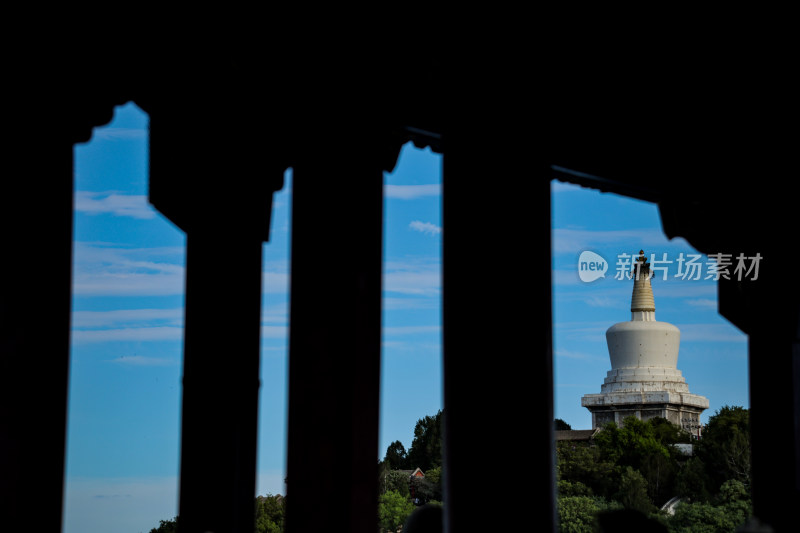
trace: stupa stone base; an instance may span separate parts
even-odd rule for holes
[[[621,426],[624,418],[632,416],[642,420],[646,420],[659,417],[663,418],[699,437],[700,415],[709,405],[708,399],[702,396],[687,393],[663,391],[640,391],[618,392],[603,394],[587,394],[582,397],[581,405],[587,408],[592,414],[592,429],[596,429],[612,421]]]

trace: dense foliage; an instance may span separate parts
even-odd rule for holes
[[[265,496],[258,496],[255,501],[255,533],[282,533],[285,510],[285,499],[279,495],[269,495]],[[179,516],[171,520],[161,520],[158,528],[151,529],[149,533],[178,533]]]
[[[630,417],[620,426],[610,423],[589,442],[559,441],[556,447],[556,469],[560,531],[568,533],[594,533],[599,526],[606,530],[614,530],[614,520],[641,520],[643,531],[723,533],[731,532],[751,516],[749,411],[743,408],[725,406],[711,416],[700,440],[694,440],[679,428],[663,419],[643,421]],[[386,532],[397,530],[419,506],[426,504],[441,505],[442,496],[442,410],[435,415],[422,418],[416,423],[413,442],[407,452],[400,440],[390,444],[379,466],[377,518],[379,530]],[[285,500],[280,496],[267,496],[256,499],[256,533],[279,533],[283,531]],[[175,533],[177,518],[160,522],[150,533]],[[681,498],[672,515],[660,509],[673,498]],[[693,455],[684,455],[675,444],[692,443]],[[555,428],[571,429],[565,422],[556,420]],[[417,467],[424,472],[423,478],[411,475]]]
[[[431,416],[426,416],[418,420],[414,429],[414,437],[408,452],[400,441],[396,441],[388,446],[384,459],[378,465],[379,472],[377,517],[379,530],[386,532],[393,532],[403,525],[414,510],[426,504],[441,505],[442,495],[441,471],[442,467],[442,410]],[[258,496],[255,503],[255,513],[256,533],[282,533],[284,527],[285,499],[279,495]],[[160,521],[160,526],[151,530],[150,533],[176,533],[178,517],[172,520]],[[421,477],[412,476],[413,471],[419,468],[425,474]]]
[[[379,496],[378,517],[379,527],[384,531],[393,532],[403,525],[415,508],[414,504],[405,496],[393,490],[389,490]]]
[[[152,528],[149,533],[177,533],[177,528],[178,518],[176,517],[170,520],[160,520],[159,527],[157,528]]]
[[[700,440],[695,440],[676,426],[661,418],[644,421],[632,417],[625,420],[621,427],[613,423],[606,425],[591,442],[560,441],[557,445],[557,474],[560,528],[565,532],[594,532],[599,518],[623,511],[635,513],[651,523],[651,528],[678,533],[699,531],[713,533],[731,532],[752,514],[749,492],[750,470],[749,411],[743,408],[725,406],[711,416]],[[680,499],[672,515],[660,510],[667,502],[676,497]],[[684,455],[675,444],[693,443],[693,455]]]

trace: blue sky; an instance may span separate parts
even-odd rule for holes
[[[119,107],[110,125],[96,129],[91,142],[75,146],[75,215],[71,360],[64,531],[144,532],[177,513],[185,235],[147,204],[147,116],[131,104]],[[591,417],[579,404],[582,394],[598,392],[609,365],[604,333],[614,323],[630,319],[630,282],[614,279],[615,264],[620,253],[655,252],[673,260],[696,252],[681,239],[666,241],[654,205],[553,182],[553,276],[556,415],[577,429],[590,427]],[[394,172],[385,176],[384,299],[380,444],[376,460],[395,439],[410,447],[415,421],[442,408],[440,275],[441,233],[440,155],[406,145]],[[716,314],[716,286],[711,280],[682,280],[673,276],[678,266],[672,263],[667,281],[653,280],[658,319],[675,324],[683,331],[679,364],[692,392],[709,397],[711,405],[703,420],[724,404],[747,406],[746,338]],[[264,244],[258,494],[283,493],[285,455],[288,289],[291,187],[291,171],[287,171],[285,188],[275,195],[270,243]],[[598,253],[612,265],[606,277],[586,284],[577,277],[577,258],[584,249]]]

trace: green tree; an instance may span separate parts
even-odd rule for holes
[[[693,437],[686,431],[662,417],[656,417],[646,421],[653,427],[654,435],[659,442],[665,445],[670,445],[678,443],[690,443]]]
[[[413,486],[415,490],[415,495],[420,499],[420,503],[428,503],[434,501],[441,501],[443,497],[441,478],[441,467],[435,467],[425,472],[424,477],[415,477],[410,480],[409,484]]]
[[[384,486],[385,488],[384,493],[391,491],[397,492],[398,493],[405,497],[409,497],[410,493],[409,486],[409,475],[405,472],[393,470],[387,473],[384,479]]]
[[[707,467],[707,472],[711,482],[711,492],[717,492],[722,484],[729,479],[737,479],[749,488],[751,479],[750,468],[750,433],[749,410],[738,406],[731,407],[723,406],[713,415],[709,419],[697,447],[697,454]]]
[[[559,497],[566,496],[592,496],[593,492],[591,488],[584,484],[578,481],[573,482],[566,480],[557,480],[557,493]]]
[[[414,433],[414,438],[407,454],[407,464],[409,469],[420,467],[425,472],[431,469],[442,465],[442,430],[441,423],[443,410],[439,410],[435,416],[426,416],[418,420],[415,426]]]
[[[178,516],[170,520],[159,520],[159,528],[152,528],[149,533],[177,533],[178,529]]]
[[[558,485],[565,491],[564,495],[580,495],[583,491],[582,486],[589,490],[587,495],[596,495],[608,498],[612,495],[618,475],[615,471],[615,464],[601,457],[599,447],[562,441],[557,444],[556,449],[557,458],[556,465],[556,473],[558,481],[569,483],[569,485]]]
[[[256,533],[282,533],[285,513],[285,499],[279,495],[274,496],[269,494],[265,496],[260,496],[256,498],[256,504],[255,529]]]
[[[752,503],[749,491],[741,481],[735,479],[731,479],[723,483],[720,490],[719,500],[724,508],[726,513],[734,522],[737,525],[744,523],[752,514]]]
[[[619,490],[615,499],[621,503],[624,508],[641,512],[646,515],[655,511],[656,509],[648,496],[647,488],[648,484],[640,472],[629,466],[625,468],[620,477],[620,483]]]
[[[658,441],[653,423],[639,420],[635,417],[626,417],[621,428],[612,422],[608,424],[595,436],[595,441],[601,452],[602,457],[620,466],[630,466],[637,470],[641,469],[644,459],[652,454],[660,454],[666,459],[670,459],[670,452],[667,446]]]
[[[405,469],[409,468],[408,463],[408,459],[406,450],[402,443],[398,440],[391,443],[388,447],[385,455],[384,462],[388,463],[390,468],[394,470]]]
[[[379,526],[383,532],[394,532],[399,527],[404,524],[407,518],[413,511],[415,507],[406,497],[394,490],[390,490],[379,496],[378,514]]]
[[[641,474],[647,482],[648,497],[658,506],[662,505],[675,495],[675,480],[678,469],[678,464],[676,459],[677,453],[670,446],[668,456],[661,453],[649,453],[643,457],[640,469]]]
[[[721,486],[719,495],[716,499],[716,504],[705,502],[681,503],[676,507],[674,515],[668,519],[670,531],[676,533],[728,533],[733,531],[750,517],[752,513],[752,507],[749,493],[743,482],[733,479],[725,482]]]
[[[614,509],[620,508],[619,504],[615,502],[609,502],[602,498],[586,496],[565,496],[558,499],[558,511],[559,531],[562,533],[593,533],[596,529],[596,518],[599,513]]]
[[[697,502],[699,503],[682,503],[677,506],[674,514],[669,520],[670,531],[674,533],[729,533],[733,531],[737,524],[727,516],[724,508],[714,506],[707,503]]]
[[[566,430],[570,430],[572,429],[571,425],[562,419],[558,418],[557,417],[554,421],[554,429],[557,431]]]
[[[708,488],[710,483],[708,475],[706,471],[706,466],[699,457],[692,457],[681,465],[676,477],[675,491],[677,495],[695,502],[706,502],[711,498]]]

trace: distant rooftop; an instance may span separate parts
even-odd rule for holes
[[[587,441],[592,439],[599,429],[589,429],[585,430],[555,430],[555,437],[556,441]]]

